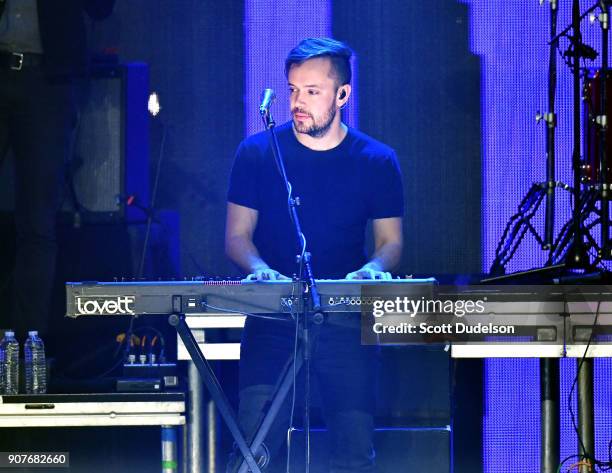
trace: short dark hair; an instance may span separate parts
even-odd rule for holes
[[[285,61],[285,74],[287,77],[292,66],[301,64],[308,60],[323,57],[329,57],[333,70],[339,85],[349,84],[352,76],[350,60],[353,53],[350,47],[339,41],[329,38],[322,38],[308,38],[303,40],[294,48],[289,53]]]

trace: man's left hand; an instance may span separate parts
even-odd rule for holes
[[[345,279],[350,280],[360,279],[367,280],[390,280],[393,278],[389,272],[381,271],[365,264],[362,268],[356,271],[349,273],[345,276]]]

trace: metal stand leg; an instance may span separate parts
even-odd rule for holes
[[[540,361],[541,427],[541,473],[555,473],[560,459],[560,449],[559,426],[560,422],[559,409],[559,363],[558,359],[548,358],[542,358]]]
[[[177,452],[177,431],[175,426],[167,426],[165,425],[161,427],[161,437],[162,459],[162,473],[177,473],[178,469]]]
[[[304,339],[304,363],[305,369],[304,420],[305,446],[305,473],[310,473],[311,454],[310,421],[310,375],[311,349],[309,336],[309,327],[308,318],[305,318],[304,322],[305,326],[303,331]]]
[[[207,450],[208,466],[207,473],[217,473],[217,464],[218,426],[217,411],[214,403],[211,398],[207,403],[207,439],[208,437]]]
[[[202,434],[203,418],[202,414],[203,388],[201,380],[196,366],[193,361],[189,361],[188,366],[189,400],[189,412],[187,421],[188,433],[188,445],[190,473],[199,473],[203,471],[201,450],[202,444]]]
[[[189,431],[187,423],[186,423],[181,430],[181,452],[180,456],[181,464],[181,473],[190,473],[190,461],[188,451],[188,439]]]
[[[257,451],[263,443],[265,438],[271,427],[273,422],[285,399],[293,382],[293,373],[294,369],[293,364],[288,364],[284,373],[278,389],[273,398],[270,406],[250,446],[251,451]],[[295,372],[298,373],[302,365],[303,359],[302,350],[298,350],[297,357],[293,362],[295,365]],[[238,473],[244,473],[248,472],[247,465],[244,460],[239,468]]]
[[[580,368],[578,373],[578,428],[582,444],[579,444],[579,453],[591,459],[594,458],[594,447],[595,443],[594,434],[594,406],[593,383],[593,369],[594,363],[592,358],[584,358],[581,368],[579,359],[577,364]],[[586,464],[580,467],[580,473],[587,473],[591,470]]]
[[[243,435],[237,423],[236,416],[215,375],[211,367],[199,348],[197,343],[191,331],[186,323],[184,314],[176,313],[169,316],[169,322],[176,330],[184,344],[191,358],[195,364],[210,395],[220,413],[248,466],[253,473],[262,473],[255,460],[252,452],[247,444]],[[177,300],[172,300],[176,307],[182,307],[180,298]]]

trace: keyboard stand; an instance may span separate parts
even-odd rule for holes
[[[216,406],[219,411],[251,472],[256,473],[262,473],[254,457],[253,452],[249,447],[239,427],[236,416],[211,367],[199,348],[193,335],[185,320],[185,314],[175,313],[169,317],[169,322],[176,330],[179,335],[198,370],[202,379],[208,390]]]
[[[300,371],[303,363],[303,353],[301,349],[297,351],[297,361],[290,359],[290,362],[286,364],[285,370],[279,379],[282,380],[274,394],[271,404],[259,427],[251,445],[252,451],[257,451],[262,445],[283,403],[293,383],[294,369],[296,374]],[[249,470],[246,462],[242,460],[238,473],[247,473]]]
[[[214,402],[229,430],[244,459],[241,463],[237,473],[246,473],[250,471],[254,473],[262,473],[255,459],[255,455],[260,449],[294,381],[294,372],[298,373],[302,366],[304,359],[302,348],[298,349],[296,359],[290,358],[286,364],[284,371],[279,379],[279,383],[269,408],[260,425],[252,442],[249,446],[238,424],[236,416],[210,365],[200,349],[195,338],[186,322],[185,314],[176,313],[169,316],[169,322],[176,330],[196,367]]]

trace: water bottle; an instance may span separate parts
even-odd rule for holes
[[[1,379],[0,383],[3,394],[12,395],[18,394],[19,372],[19,344],[13,331],[7,330],[3,338],[0,342],[0,370]]]
[[[38,331],[30,331],[24,346],[26,386],[26,394],[41,394],[46,393],[47,386],[45,350],[43,341],[38,335]]]

